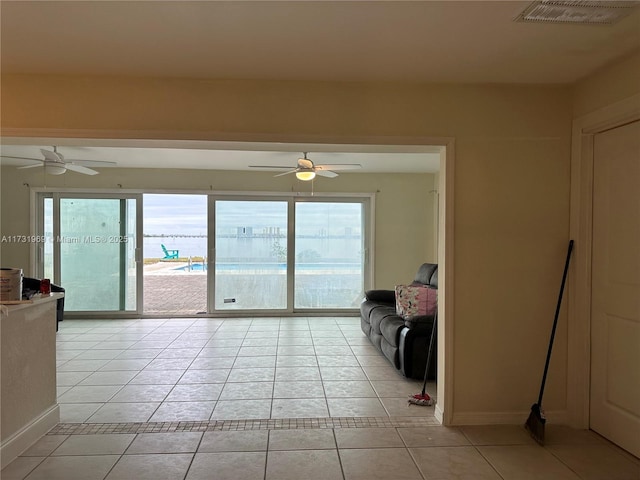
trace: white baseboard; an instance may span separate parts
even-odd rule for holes
[[[436,403],[434,411],[434,415],[437,421],[442,425],[444,424],[444,411],[443,411],[438,403]]]
[[[452,419],[451,425],[520,425],[524,425],[530,413],[530,411],[508,412],[474,412],[454,413]],[[548,422],[556,424],[567,424],[568,415],[565,409],[561,411],[549,411],[545,412],[545,416]]]
[[[55,404],[20,430],[1,443],[0,450],[0,468],[4,468],[56,425],[60,419],[60,412],[59,405]]]

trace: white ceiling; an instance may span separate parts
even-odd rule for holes
[[[532,2],[528,1],[118,1],[20,1],[1,1],[1,64],[3,72],[150,76],[165,77],[322,80],[331,81],[377,80],[388,81],[486,83],[572,83],[619,57],[640,48],[640,9],[613,26],[591,26],[560,24],[519,23],[512,21]]]
[[[640,48],[640,7],[614,25],[594,26],[513,22],[531,1],[175,1],[5,1],[0,1],[0,65],[3,73],[146,76],[196,78],[346,81],[396,81],[411,82],[569,84],[577,81],[609,63]],[[98,159],[116,161],[123,167],[242,168],[246,165],[293,165],[303,150],[317,163],[360,163],[369,171],[434,171],[437,167],[437,153],[402,149],[377,156],[372,146],[290,145],[218,145],[210,144],[170,145],[183,148],[160,149],[166,146],[60,141],[60,150],[68,159]],[[13,139],[3,139],[2,154],[40,158],[38,148],[6,145]]]

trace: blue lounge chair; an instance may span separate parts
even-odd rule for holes
[[[165,255],[166,256],[162,259],[177,259],[179,254],[179,250],[169,250],[164,246],[166,245],[161,244],[162,249]]]

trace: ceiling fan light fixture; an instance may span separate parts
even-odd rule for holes
[[[303,170],[301,171],[297,171],[296,173],[296,177],[300,180],[305,181],[309,181],[314,179],[316,175],[315,171],[311,170]]]
[[[54,165],[46,164],[45,162],[45,169],[46,173],[53,175],[60,175],[65,174],[67,170],[65,166]]]

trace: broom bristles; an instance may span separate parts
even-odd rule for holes
[[[532,437],[535,441],[541,445],[545,444],[544,443],[544,432],[546,420],[540,405],[534,403],[531,408],[531,412],[525,424],[525,428],[529,431]]]

